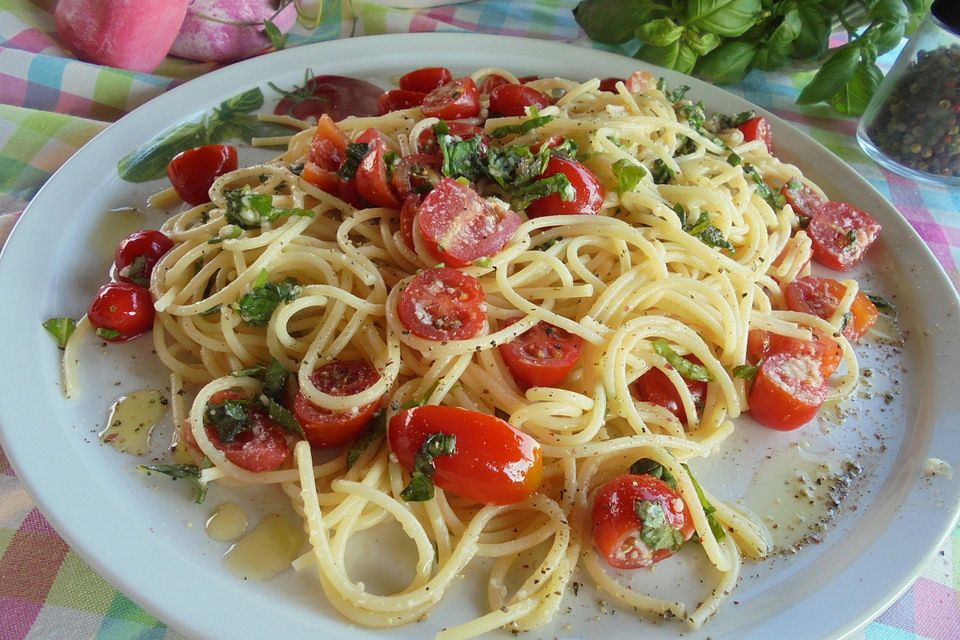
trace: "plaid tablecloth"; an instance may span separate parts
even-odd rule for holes
[[[135,73],[78,62],[59,44],[52,19],[53,0],[0,0],[0,244],[5,240],[14,221],[46,179],[81,146],[112,121],[182,81],[211,70],[212,65],[169,59],[153,74]],[[45,639],[149,640],[180,637],[96,575],[60,538],[42,516],[0,450],[0,640]],[[733,91],[793,122],[856,169],[893,202],[926,241],[954,283],[960,285],[960,189],[944,190],[925,186],[880,169],[861,152],[854,138],[855,121],[839,118],[822,106],[800,108],[793,103],[799,87],[814,72],[798,71],[791,74],[753,73]],[[540,0],[525,2],[487,0],[423,10],[389,9],[373,3],[324,0],[324,19],[315,31],[297,27],[290,39],[290,46],[357,35],[422,31],[470,31],[562,40],[592,47],[572,18],[573,0]],[[853,638],[873,640],[960,639],[960,528],[937,553],[908,593]]]

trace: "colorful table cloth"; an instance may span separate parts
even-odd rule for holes
[[[80,147],[111,122],[178,83],[211,70],[213,65],[169,59],[152,74],[136,73],[79,62],[58,42],[52,15],[54,0],[0,0],[0,245],[6,239],[14,221],[43,183]],[[87,566],[49,526],[0,450],[0,640],[48,639],[67,640],[94,638],[104,640],[183,638],[125,597]],[[855,121],[838,117],[824,106],[799,107],[793,103],[800,86],[813,75],[812,70],[789,73],[753,73],[731,90],[789,120],[842,158],[892,201],[925,240],[955,284],[960,286],[960,191],[931,188],[881,169],[861,152],[855,140]],[[575,0],[485,0],[421,10],[387,8],[374,2],[323,0],[323,18],[316,30],[297,27],[289,40],[290,46],[359,35],[431,31],[467,31],[553,39],[592,47],[571,16]],[[955,640],[960,637],[960,528],[933,557],[911,589],[876,620],[850,638],[858,640]]]

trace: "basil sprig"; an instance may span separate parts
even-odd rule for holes
[[[300,208],[275,208],[272,203],[272,195],[263,193],[255,193],[249,186],[245,185],[241,188],[225,190],[224,194],[226,201],[225,219],[230,223],[244,229],[251,229],[260,228],[263,223],[271,223],[281,217],[292,216],[311,217],[315,215],[313,211]]]
[[[672,366],[686,379],[691,380],[708,382],[713,381],[713,377],[707,369],[701,365],[694,363],[679,355],[669,344],[667,340],[661,338],[653,341],[653,346],[656,353],[666,359],[668,363]]]
[[[701,505],[706,516],[710,529],[717,541],[723,540],[726,536],[726,532],[715,515],[716,509],[709,501],[706,497],[699,483],[690,470],[687,464],[682,464],[682,466],[687,473],[694,487]]]
[[[57,342],[59,348],[64,349],[70,337],[76,328],[77,323],[73,318],[63,317],[55,317],[45,321],[42,325],[54,338]]]
[[[204,502],[207,494],[207,483],[201,480],[201,473],[202,469],[196,465],[174,464],[157,464],[155,465],[139,465],[137,469],[148,474],[153,473],[158,473],[169,476],[174,480],[181,479],[187,480],[195,486],[195,503],[200,504]],[[204,457],[204,468],[210,466],[209,460]]]
[[[380,410],[364,428],[348,448],[346,456],[346,468],[349,470],[369,447],[375,442],[386,436],[386,411]]]
[[[263,327],[267,325],[273,313],[281,303],[291,301],[296,298],[300,291],[299,283],[295,278],[289,277],[279,282],[267,281],[268,273],[265,269],[260,274],[249,292],[245,294],[233,304],[233,308],[238,312],[242,320],[250,326]]]
[[[414,465],[409,484],[401,492],[401,497],[406,501],[422,502],[432,500],[435,495],[435,488],[432,478],[436,470],[435,459],[443,455],[453,455],[456,451],[456,436],[451,434],[435,433],[427,436],[415,456]]]

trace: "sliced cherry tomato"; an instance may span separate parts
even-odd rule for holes
[[[484,94],[490,94],[496,87],[511,83],[507,79],[502,76],[495,74],[491,74],[484,77],[479,86],[479,93]]]
[[[405,199],[401,209],[399,226],[401,237],[405,245],[412,251],[416,251],[413,233],[421,202],[421,199],[419,195],[412,193]]]
[[[641,400],[664,407],[672,413],[684,424],[688,424],[686,412],[677,389],[664,372],[654,366],[638,378],[634,385],[638,396]],[[707,382],[683,378],[693,399],[695,407],[699,413],[704,405],[707,392]],[[685,355],[684,359],[701,366],[702,362],[694,355]]]
[[[153,324],[154,316],[153,301],[149,290],[144,287],[126,282],[116,282],[102,286],[92,302],[87,314],[92,325],[98,329],[98,335],[107,341],[120,342],[131,339],[151,329]],[[111,335],[115,331],[119,335]]]
[[[646,567],[672,556],[679,545],[654,550],[643,538],[646,524],[638,514],[638,504],[648,503],[661,509],[666,519],[662,526],[670,527],[679,533],[682,541],[689,540],[695,531],[692,516],[680,494],[663,481],[648,474],[625,474],[612,479],[600,487],[595,496],[592,511],[592,533],[594,546],[610,566],[619,569],[634,569]],[[661,536],[648,534],[648,538],[664,538]]]
[[[582,338],[563,329],[544,322],[539,322],[511,342],[498,345],[501,356],[519,386],[524,389],[536,386],[556,386],[574,369],[584,345]],[[504,322],[504,326],[509,326],[521,318],[512,318]]]
[[[412,193],[424,195],[434,188],[442,179],[440,172],[442,162],[437,156],[421,153],[404,156],[394,168],[391,178],[392,186],[401,199],[405,199]]]
[[[530,204],[526,210],[528,217],[533,218],[548,215],[579,214],[597,214],[602,207],[604,196],[604,191],[599,180],[592,172],[579,162],[558,156],[552,156],[549,160],[545,170],[541,177],[545,178],[558,173],[565,175],[574,189],[575,195],[572,200],[564,201],[558,193],[553,193],[537,200]]]
[[[834,279],[806,276],[793,281],[787,286],[785,294],[787,305],[791,310],[810,314],[828,320],[834,315],[846,290],[845,285]],[[873,327],[879,314],[878,309],[863,292],[859,291],[850,308],[851,317],[843,325],[842,334],[855,343]]]
[[[307,159],[323,169],[336,172],[345,160],[349,138],[328,115],[324,114],[318,119],[314,136],[309,150]]]
[[[542,79],[540,75],[529,75],[523,76],[516,78],[520,84],[525,84]]]
[[[525,116],[525,108],[531,106],[543,109],[553,103],[551,98],[545,94],[533,88],[520,84],[504,84],[493,89],[490,95],[490,102],[489,106],[491,115],[496,116]]]
[[[388,91],[381,95],[378,102],[381,115],[398,110],[407,109],[421,105],[426,95],[424,92],[411,91],[403,89],[396,89]]]
[[[793,430],[811,421],[826,398],[827,384],[823,374],[820,361],[813,355],[782,352],[770,355],[763,362],[755,378],[748,397],[750,414],[755,420],[768,427],[779,430]]]
[[[487,137],[483,128],[465,123],[453,122],[447,124],[449,135],[453,137],[457,140],[467,140],[480,135],[486,141]],[[437,156],[441,156],[441,151],[435,135],[432,129],[426,129],[420,135],[418,142],[418,147],[421,154],[425,154]]]
[[[442,67],[425,67],[410,72],[400,77],[398,83],[400,88],[406,90],[427,93],[444,85],[452,81],[453,77],[449,69]]]
[[[132,234],[121,242],[116,249],[114,262],[116,275],[119,280],[148,287],[151,274],[156,264],[174,245],[173,241],[164,234],[156,230],[143,230]]]
[[[811,237],[813,257],[818,263],[835,270],[846,271],[856,267],[862,260],[867,250],[880,234],[881,226],[866,212],[848,203],[830,201],[821,205],[816,215],[811,219],[806,232]]]
[[[799,218],[802,227],[806,227],[812,219],[818,213],[820,209],[827,201],[810,187],[802,183],[798,183],[798,186],[791,187],[790,181],[781,188],[781,192]]]
[[[767,119],[761,115],[748,120],[737,127],[743,134],[744,141],[748,142],[756,140],[761,140],[765,145],[769,153],[773,153],[773,138],[772,129]]]
[[[384,157],[387,150],[385,138],[377,129],[369,128],[357,139],[357,143],[365,143],[369,144],[369,149],[358,166],[354,183],[361,197],[374,206],[400,209],[401,203],[391,186]]]
[[[456,269],[444,267],[425,270],[414,277],[401,294],[398,306],[398,314],[402,324],[414,334],[422,338],[441,341],[469,339],[479,333],[486,320],[486,307],[484,293],[477,279]]]
[[[307,162],[301,174],[302,179],[328,193],[341,199],[356,208],[363,208],[367,206],[362,199],[351,181],[341,179],[336,172],[324,169],[311,162]]]
[[[518,430],[505,421],[492,415],[450,406],[428,405],[407,410],[395,415],[390,421],[388,434],[390,447],[402,466],[412,471],[416,454],[428,436],[439,433],[456,436],[455,453],[436,457],[433,481],[438,487],[467,499],[487,504],[510,504],[524,500],[534,493],[540,485],[543,470],[540,446],[534,439]]]
[[[616,77],[608,77],[600,81],[599,90],[613,93],[617,92],[616,84],[624,79]]]
[[[353,440],[366,425],[380,407],[380,402],[376,401],[348,411],[335,412],[319,407],[311,402],[303,393],[298,391],[292,404],[293,413],[303,428],[307,440],[313,447],[331,447],[343,445]],[[335,360],[316,368],[310,376],[310,380],[320,391],[330,395],[342,397],[359,393],[376,383],[382,377],[369,363],[360,360],[346,361]]]
[[[238,165],[237,149],[230,145],[205,145],[184,151],[176,155],[167,166],[167,174],[172,186],[180,198],[194,206],[209,202],[209,190],[215,180],[220,176],[237,169]]]
[[[309,78],[303,87],[297,87],[278,103],[274,110],[275,115],[287,115],[303,120],[326,114],[336,122],[350,116],[364,117],[379,115],[378,100],[384,90],[368,82],[355,78],[340,76],[323,75]]]
[[[472,188],[450,178],[444,178],[424,199],[420,207],[419,226],[424,242],[431,254],[444,264],[455,267],[467,266],[477,259],[495,254],[507,243],[521,223],[520,217],[514,212],[495,205],[478,195]]]
[[[274,470],[281,466],[290,454],[290,447],[283,429],[266,415],[261,408],[247,405],[246,409],[250,420],[250,428],[237,435],[231,442],[225,443],[221,440],[215,426],[205,424],[206,434],[215,448],[223,452],[227,459],[234,464],[248,471],[255,473]],[[211,396],[210,404],[221,404],[229,400],[242,400],[246,398],[235,391],[221,391]],[[190,433],[187,439],[188,443],[195,441]]]
[[[828,379],[837,369],[841,361],[843,351],[839,344],[819,329],[812,328],[813,340],[802,340],[763,330],[756,329],[749,331],[747,349],[747,359],[752,365],[776,353],[804,354],[813,356],[819,361],[824,378]]]
[[[480,112],[479,92],[473,80],[469,76],[448,83],[428,93],[421,106],[425,117],[435,117],[443,119],[459,119],[477,117]]]

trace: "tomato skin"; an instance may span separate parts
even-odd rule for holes
[[[138,336],[152,328],[155,313],[150,292],[144,287],[126,282],[107,283],[101,287],[92,302],[87,314],[92,325],[99,329],[118,331],[120,335],[112,338],[100,337],[111,342],[123,342]]]
[[[744,141],[748,142],[757,140],[761,140],[764,144],[769,152],[773,153],[773,138],[772,129],[767,119],[762,116],[758,116],[746,121],[737,127],[743,134]]]
[[[637,94],[646,92],[657,86],[657,80],[650,72],[643,70],[637,70],[624,80],[628,93]]]
[[[480,84],[478,89],[480,94],[489,94],[497,87],[511,83],[508,80],[502,76],[495,74],[491,74],[484,77]]]
[[[256,473],[274,470],[280,467],[289,456],[290,448],[283,429],[259,408],[248,406],[248,412],[251,418],[251,429],[241,433],[231,442],[225,443],[220,440],[217,430],[214,426],[205,425],[206,434],[215,448],[223,452],[227,459],[234,464],[248,471]],[[213,394],[210,399],[210,404],[220,404],[230,400],[246,399],[241,394],[228,390]],[[187,443],[196,446],[196,441],[188,429]]]
[[[798,188],[793,188],[787,183],[781,188],[781,192],[800,219],[801,226],[806,226],[816,215],[820,209],[827,201],[818,194],[810,187],[802,183]]]
[[[457,267],[467,266],[477,259],[495,254],[507,243],[521,223],[520,217],[513,211],[498,207],[480,196],[471,188],[453,179],[445,178],[422,200],[418,224],[425,244],[431,254],[446,265]]]
[[[841,271],[847,271],[857,266],[862,260],[867,250],[880,234],[881,226],[866,212],[848,203],[830,201],[820,206],[816,215],[811,219],[806,232],[811,237],[813,257],[817,262],[829,268]],[[851,242],[850,235],[854,236],[855,240]]]
[[[308,154],[308,161],[314,163],[319,167],[326,170],[336,172],[345,160],[349,138],[328,115],[324,114],[318,119],[314,136]]]
[[[287,115],[303,120],[326,115],[336,121],[352,116],[364,117],[378,115],[378,99],[383,92],[379,87],[360,79],[342,76],[322,75],[309,78],[303,88],[296,92],[301,99],[282,98],[273,111],[277,115]]]
[[[446,123],[449,131],[449,135],[459,140],[468,140],[479,135],[486,143],[487,137],[483,128],[471,124],[455,122]],[[418,142],[419,153],[437,156],[442,159],[442,154],[435,134],[431,128],[421,132]]]
[[[552,104],[551,98],[545,94],[533,88],[520,84],[505,84],[495,88],[491,91],[489,108],[492,116],[525,116],[525,108],[532,106],[542,109]]]
[[[401,200],[405,200],[412,193],[423,195],[433,189],[443,179],[440,171],[442,162],[437,156],[420,153],[404,156],[394,168],[391,178],[392,185]]]
[[[820,362],[813,355],[782,352],[771,355],[764,360],[754,380],[748,396],[750,414],[758,422],[772,429],[785,431],[797,429],[813,419],[826,398],[827,384],[822,372]]]
[[[391,449],[406,470],[412,470],[416,453],[430,434],[441,433],[456,436],[456,451],[452,454],[439,456],[434,460],[436,467],[433,479],[436,486],[467,499],[487,504],[512,504],[526,499],[536,491],[542,478],[543,467],[540,446],[533,438],[516,429],[507,422],[491,415],[455,407],[429,405],[410,409],[394,415],[389,424],[388,435]]]
[[[401,238],[406,246],[412,251],[416,251],[413,233],[421,202],[421,198],[416,194],[412,193],[405,199],[401,209],[399,227]]]
[[[303,428],[307,441],[314,447],[322,448],[340,446],[352,441],[367,424],[380,407],[380,401],[375,401],[351,411],[335,412],[319,407],[311,402],[302,392],[298,391],[292,403],[292,411]],[[334,360],[319,367],[310,374],[310,381],[322,392],[336,396],[354,395],[368,388],[379,380],[381,376],[370,364],[361,360],[346,361]]]
[[[833,279],[807,275],[792,282],[786,287],[785,296],[787,305],[790,310],[806,313],[828,320],[832,317],[838,307],[846,288],[841,282]],[[878,318],[879,312],[875,305],[863,292],[859,291],[850,309],[851,317],[842,330],[843,335],[855,343],[872,328]]]
[[[387,176],[387,169],[384,157],[387,149],[385,139],[381,133],[375,129],[369,128],[357,139],[358,143],[369,143],[369,149],[357,168],[355,179],[353,183],[362,198],[374,206],[398,209],[402,206],[391,186]]]
[[[472,78],[466,77],[448,83],[428,93],[424,99],[421,107],[425,116],[452,120],[475,117],[479,115],[480,111],[479,92]]]
[[[485,295],[477,279],[456,269],[444,267],[425,270],[415,276],[401,294],[398,306],[398,315],[403,325],[418,337],[439,341],[468,339],[480,332],[486,321]]]
[[[421,92],[402,89],[396,89],[388,91],[381,95],[378,101],[379,111],[381,115],[398,110],[407,109],[421,105],[427,94]]]
[[[609,77],[603,79],[600,81],[599,90],[607,92],[616,93],[617,91],[616,84],[624,79],[616,77]]]
[[[575,192],[575,197],[569,201],[563,201],[558,193],[553,193],[539,199],[530,204],[526,210],[528,217],[532,218],[550,215],[579,214],[595,215],[599,212],[603,204],[604,196],[604,190],[599,180],[592,172],[579,162],[558,156],[552,156],[549,160],[541,178],[545,178],[558,173],[562,173],[567,177]]]
[[[499,352],[518,385],[524,389],[537,386],[556,386],[573,370],[580,356],[584,342],[581,337],[544,322],[539,322],[509,343],[498,345]],[[511,318],[504,322],[504,326],[509,326],[521,318]]]
[[[149,283],[149,279],[156,264],[174,245],[173,241],[164,234],[156,230],[143,230],[132,234],[122,241],[118,246],[115,253],[115,271],[119,280],[145,286]],[[143,257],[144,263],[142,270],[134,275],[125,273],[138,257]]]
[[[771,355],[778,353],[804,354],[813,356],[818,360],[824,379],[829,379],[838,367],[842,359],[843,351],[839,344],[819,329],[812,328],[813,340],[802,340],[763,330],[756,329],[749,331],[747,349],[747,359],[751,364],[755,364]]]
[[[452,73],[446,67],[425,67],[410,72],[400,77],[398,83],[400,88],[404,90],[427,93],[448,83],[453,79]]]
[[[680,531],[684,541],[689,540],[695,531],[692,517],[686,504],[677,491],[659,479],[647,474],[625,474],[612,479],[600,487],[595,495],[592,511],[592,535],[595,548],[611,567],[619,569],[634,569],[646,567],[672,556],[674,551],[670,549],[660,549],[652,551],[639,538],[643,524],[635,509],[636,501],[647,501],[660,504],[671,527]]]
[[[665,408],[675,415],[682,424],[688,424],[687,415],[679,393],[667,375],[660,368],[653,367],[638,378],[634,385],[638,397],[643,401],[652,403]],[[707,382],[683,378],[692,396],[695,406],[699,411],[704,405],[707,392]],[[701,361],[694,355],[686,355],[685,359],[695,364],[702,365]]]
[[[181,152],[174,157],[167,166],[167,174],[170,182],[179,197],[189,204],[195,206],[209,202],[209,191],[215,179],[238,168],[237,150],[234,146],[215,144],[201,146]]]

